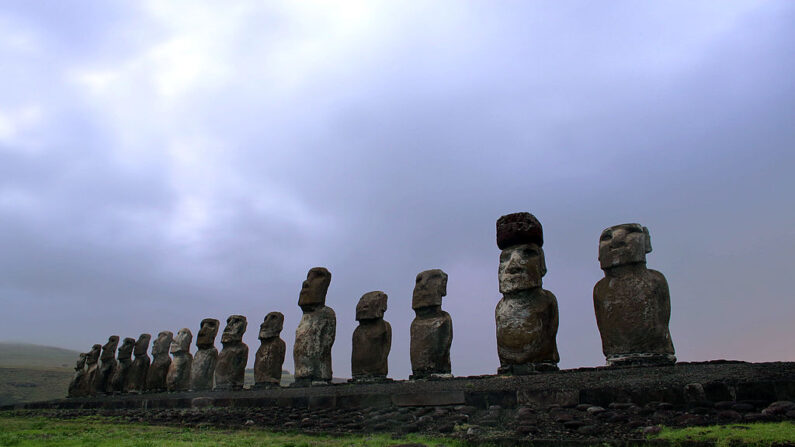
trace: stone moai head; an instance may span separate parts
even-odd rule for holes
[[[98,344],[94,344],[91,350],[87,353],[86,362],[88,365],[92,365],[98,362],[102,347],[102,345]]]
[[[310,311],[314,308],[324,306],[327,292],[331,281],[331,274],[326,268],[320,267],[315,267],[310,269],[307,275],[307,279],[302,284],[302,288],[299,295],[299,306],[305,311]]]
[[[113,335],[109,337],[108,341],[102,348],[102,352],[100,357],[103,361],[113,359],[116,353],[116,349],[119,341],[119,336]]]
[[[263,340],[279,336],[283,328],[284,316],[281,312],[270,312],[266,316],[261,324],[258,339]]]
[[[603,270],[622,265],[640,263],[646,263],[646,254],[652,251],[649,232],[647,228],[637,223],[628,223],[610,227],[604,230],[600,236],[599,249],[599,256],[600,266]]]
[[[158,335],[152,344],[151,352],[153,356],[158,355],[167,354],[173,339],[173,333],[170,331],[161,331]]]
[[[541,224],[532,214],[525,212],[509,214],[501,217],[497,220],[497,245],[501,250],[498,274],[500,292],[504,294],[536,288],[542,286],[542,278],[547,272],[543,248],[543,230]]]
[[[209,348],[213,346],[220,326],[219,320],[210,318],[201,320],[200,329],[197,338],[196,344],[198,348]]]
[[[87,359],[88,353],[80,353],[79,357],[77,361],[76,360],[75,371],[80,371],[84,369]]]
[[[170,353],[173,354],[185,353],[189,353],[190,347],[191,342],[193,337],[191,331],[187,328],[181,328],[178,332],[172,341],[170,345]]]
[[[136,344],[136,340],[127,336],[123,341],[121,346],[118,349],[118,359],[130,359],[135,345]]]
[[[141,334],[135,344],[134,350],[133,352],[135,356],[141,356],[146,355],[149,345],[151,338],[150,334],[145,333]]]
[[[421,272],[416,276],[415,287],[413,291],[412,308],[417,309],[435,306],[441,306],[442,301],[442,297],[446,296],[448,276],[445,272],[440,269],[432,269]]]
[[[387,308],[387,294],[381,291],[373,291],[365,294],[361,297],[356,307],[356,321],[382,319]]]
[[[245,316],[239,315],[231,315],[227,320],[227,324],[222,334],[221,343],[235,343],[242,342],[242,338],[247,328],[247,321]]]

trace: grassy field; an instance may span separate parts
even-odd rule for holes
[[[60,348],[27,344],[1,342],[0,347],[0,405],[5,405],[23,402],[46,400],[65,397],[69,383],[74,373],[73,367],[79,355],[78,352]]]
[[[664,428],[656,438],[670,441],[675,444],[682,441],[717,441],[716,447],[727,447],[736,445],[740,443],[757,446],[788,445],[795,445],[795,424],[790,422],[775,423],[733,424],[720,426],[700,427],[691,427],[680,429]]]
[[[349,447],[353,446],[382,447],[410,443],[420,443],[430,447],[463,447],[464,443],[454,440],[410,435],[400,439],[392,439],[391,435],[331,436],[312,436],[295,433],[278,433],[256,429],[227,430],[207,428],[179,428],[116,423],[106,418],[88,417],[71,420],[50,420],[40,417],[10,417],[0,413],[0,446],[11,446],[28,447],[32,446],[151,447],[214,446],[237,447],[261,447],[265,446],[282,447]]]

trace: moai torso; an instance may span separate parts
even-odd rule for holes
[[[382,319],[387,307],[387,295],[379,291],[364,294],[357,305],[356,314],[356,320],[360,323],[353,333],[351,366],[353,381],[359,382],[378,381],[385,380],[388,373],[388,356],[391,349],[391,342],[392,332],[390,324]]]
[[[95,344],[86,356],[86,369],[85,374],[80,382],[79,386],[81,390],[81,395],[94,395],[97,393],[95,389],[95,384],[99,369],[99,365],[98,362],[102,347],[103,345]]]
[[[255,388],[259,388],[278,387],[280,383],[282,374],[282,368],[286,351],[286,345],[279,335],[283,328],[284,315],[279,312],[271,312],[265,318],[260,327],[259,338],[261,344],[256,353],[255,359],[254,370]]]
[[[102,347],[102,351],[100,357],[100,365],[95,379],[94,386],[95,391],[100,394],[109,394],[113,393],[112,380],[117,370],[118,364],[115,358],[116,350],[118,345],[119,337],[115,335],[109,337],[108,342]]]
[[[170,351],[173,357],[166,377],[166,383],[168,391],[187,391],[190,387],[190,379],[193,357],[190,353],[190,345],[192,341],[192,332],[187,328],[182,328],[177,334],[170,346]]]
[[[122,393],[126,392],[125,387],[132,363],[131,357],[135,344],[135,339],[127,337],[123,341],[122,346],[118,348],[117,367],[112,379],[112,388],[114,393]]]
[[[85,375],[85,368],[87,353],[80,353],[79,358],[74,369],[75,373],[69,385],[67,397],[82,397],[81,392],[80,385]]]
[[[675,362],[674,350],[668,326],[670,315],[670,299],[668,286],[664,276],[659,272],[646,268],[646,253],[651,251],[650,237],[646,228],[638,224],[622,224],[604,230],[600,239],[599,259],[606,276],[594,286],[594,305],[598,328],[602,339],[603,351],[609,365],[636,364],[670,364]]]
[[[543,235],[541,225],[531,213],[516,213],[500,217],[497,222],[497,243],[501,251],[498,275],[500,292],[504,295],[495,308],[496,335],[500,366],[498,374],[528,374],[537,370],[556,370],[559,359],[556,343],[556,336],[559,322],[557,300],[551,292],[542,288],[542,278],[546,272],[543,248]]]
[[[132,393],[142,393],[145,389],[147,374],[151,361],[147,353],[148,348],[151,338],[151,334],[141,334],[135,344],[133,352],[135,359],[132,361],[125,386],[125,392]]]
[[[167,389],[166,377],[171,363],[171,359],[168,352],[173,339],[173,333],[170,331],[161,331],[152,346],[152,361],[147,372],[146,383],[146,392],[161,392]]]
[[[227,320],[227,325],[224,330],[221,341],[223,346],[221,353],[219,354],[215,372],[215,389],[227,390],[234,389],[242,389],[244,383],[245,369],[248,357],[248,346],[242,342],[242,337],[245,332],[247,324],[245,316],[239,315],[232,315]]]
[[[295,386],[304,386],[316,383],[330,383],[332,376],[331,351],[336,336],[336,317],[334,311],[325,305],[326,294],[331,280],[331,274],[326,268],[316,267],[310,270],[299,294],[299,305],[302,309],[303,315],[296,332],[293,357],[295,366]]]
[[[435,269],[422,272],[417,275],[412,302],[412,306],[416,314],[410,329],[410,355],[413,373],[411,379],[431,377],[451,377],[450,351],[453,335],[452,320],[449,314],[441,309],[442,296],[446,296],[447,274],[441,270]]]
[[[197,337],[196,345],[198,349],[193,359],[190,376],[190,390],[211,390],[214,386],[214,375],[218,356],[218,352],[214,345],[214,341],[221,323],[216,319],[203,319],[200,325],[200,330]]]

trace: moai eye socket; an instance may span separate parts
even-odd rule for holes
[[[610,231],[606,231],[604,232],[603,232],[600,238],[600,241],[606,241],[611,239],[612,237],[612,232]]]

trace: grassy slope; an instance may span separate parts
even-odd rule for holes
[[[276,433],[257,429],[227,430],[204,428],[181,428],[114,423],[111,419],[95,417],[85,417],[72,420],[52,420],[41,417],[13,417],[0,413],[0,446],[17,446],[21,447],[42,446],[84,446],[101,447],[120,446],[124,447],[193,446],[226,446],[230,447],[259,446],[294,447],[339,447],[360,446],[379,447],[407,443],[421,443],[431,447],[443,446],[456,447],[464,445],[456,440],[411,436],[396,441],[388,435],[312,436],[295,433]]]
[[[762,446],[795,444],[795,424],[790,422],[774,423],[734,424],[703,427],[691,427],[679,429],[665,428],[655,438],[674,442],[687,441],[717,441],[716,447],[728,447],[738,442]]]
[[[0,367],[33,368],[43,368],[50,369],[52,368],[72,370],[79,356],[79,352],[71,350],[53,347],[27,344],[0,342]]]
[[[59,348],[35,345],[14,343],[0,343],[0,405],[59,398],[64,397],[73,373],[73,366],[79,355],[77,351]]]

